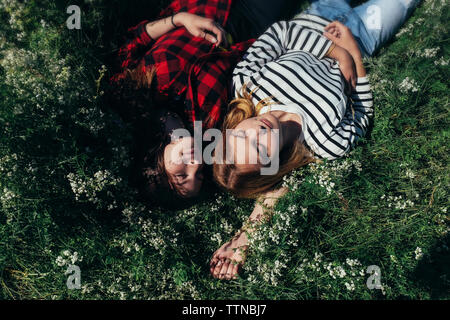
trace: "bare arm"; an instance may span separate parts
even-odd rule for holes
[[[271,216],[266,212],[266,208],[273,208],[278,200],[280,198],[286,194],[288,189],[283,187],[282,188],[272,191],[266,193],[263,197],[263,202],[256,202],[253,210],[248,220],[249,224],[248,226],[244,226],[243,229],[251,234],[254,230],[253,226],[258,224],[262,222],[266,219],[270,219]],[[247,240],[247,236],[245,232],[241,235]]]
[[[224,244],[214,253],[210,263],[210,271],[213,277],[221,279],[229,279],[236,278],[240,267],[244,262],[246,257],[248,246],[248,234],[254,233],[256,226],[271,216],[264,211],[266,211],[264,207],[271,208],[276,204],[277,200],[287,192],[287,188],[283,188],[264,194],[264,200],[262,204],[258,202],[255,205],[254,209],[247,222],[236,234],[231,240]]]
[[[324,36],[329,39],[338,46],[346,50],[350,54],[354,61],[356,66],[357,76],[360,77],[366,77],[366,71],[363,65],[362,60],[362,56],[357,43],[350,29],[339,21],[332,21],[329,25],[325,27],[325,31]]]
[[[166,17],[146,24],[146,31],[151,38],[155,40],[175,28],[171,21],[171,17]],[[175,15],[174,17],[174,24],[175,22]]]
[[[225,32],[221,26],[214,22],[214,20],[206,18],[185,12],[180,12],[172,16],[151,22],[147,23],[146,30],[150,37],[155,40],[177,27],[185,27],[194,37],[201,37],[215,44],[219,45],[226,40]],[[227,46],[226,42],[225,46]]]

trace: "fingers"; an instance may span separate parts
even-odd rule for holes
[[[212,22],[211,23],[209,26],[208,30],[214,34],[215,34],[217,41],[217,45],[219,45],[222,43],[224,36],[222,30],[223,29],[220,29],[216,23]]]
[[[221,260],[219,260],[216,265],[212,273],[212,274],[214,278],[218,278],[223,264],[223,261]]]
[[[200,36],[212,43],[216,44],[218,46],[225,42],[225,46],[227,46],[227,40],[225,34],[226,34],[224,30],[220,25],[215,22],[211,20],[208,21],[203,23],[200,27],[202,29],[201,34]]]
[[[223,264],[221,269],[219,273],[219,279],[224,279],[226,275],[231,262],[228,258]]]
[[[331,28],[327,31],[336,37],[340,38],[338,37],[340,37],[340,33],[338,29],[333,27]]]
[[[235,267],[235,263],[232,263],[232,261],[229,265],[225,275],[224,279],[229,280],[233,279],[235,275],[233,272],[233,271]]]
[[[218,262],[219,262],[219,258],[217,256],[213,256],[213,257],[210,262],[210,272],[212,276],[213,274],[215,269]]]
[[[323,29],[326,31],[328,31],[328,29],[333,28],[333,27],[338,29],[343,28],[347,28],[346,26],[339,21],[334,21],[330,23]]]
[[[211,273],[214,278],[229,280],[233,279],[237,279],[238,274],[239,272],[240,264],[234,262],[229,259],[222,259],[224,260],[219,260],[215,267],[209,270],[213,270]]]
[[[228,259],[226,260],[219,260],[216,265],[212,273],[213,278],[224,279],[227,273],[231,261]]]
[[[339,38],[333,34],[329,32],[325,32],[323,35],[330,40],[334,42],[336,42]]]
[[[208,41],[214,44],[220,45],[219,44],[219,43],[217,39],[212,35],[206,32],[203,32],[203,38]]]

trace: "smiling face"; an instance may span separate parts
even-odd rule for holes
[[[229,157],[235,164],[236,168],[241,172],[253,172],[261,169],[261,167],[269,164],[271,158],[275,156],[274,151],[278,151],[282,146],[279,145],[282,140],[281,133],[281,128],[280,121],[274,116],[269,113],[263,115],[246,119],[239,123],[230,133],[226,140],[227,144],[226,148],[230,150]],[[276,131],[280,134],[279,138],[274,134]]]
[[[169,144],[165,147],[164,154],[164,164],[166,173],[169,179],[169,183],[174,190],[181,196],[185,198],[190,198],[198,195],[202,185],[203,179],[202,165],[199,160],[194,158],[194,140],[190,137],[184,137]]]

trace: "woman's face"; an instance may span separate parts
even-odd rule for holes
[[[203,178],[202,165],[199,160],[194,159],[194,139],[191,137],[185,137],[174,141],[167,145],[164,150],[164,159],[165,169],[171,185],[182,197],[189,198],[198,195],[202,185]]]
[[[262,165],[267,165],[275,150],[280,150],[281,132],[281,128],[279,120],[268,112],[260,116],[250,118],[240,122],[227,138],[227,148],[230,148],[232,157],[236,167],[241,171],[246,172],[252,172],[260,169]],[[278,133],[279,135],[273,134]]]

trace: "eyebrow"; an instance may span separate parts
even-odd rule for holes
[[[236,134],[235,131],[237,130],[233,130],[231,134],[232,136],[241,138],[245,138],[247,136],[245,131],[243,130],[238,130]],[[242,135],[237,134],[237,133],[241,133]]]

